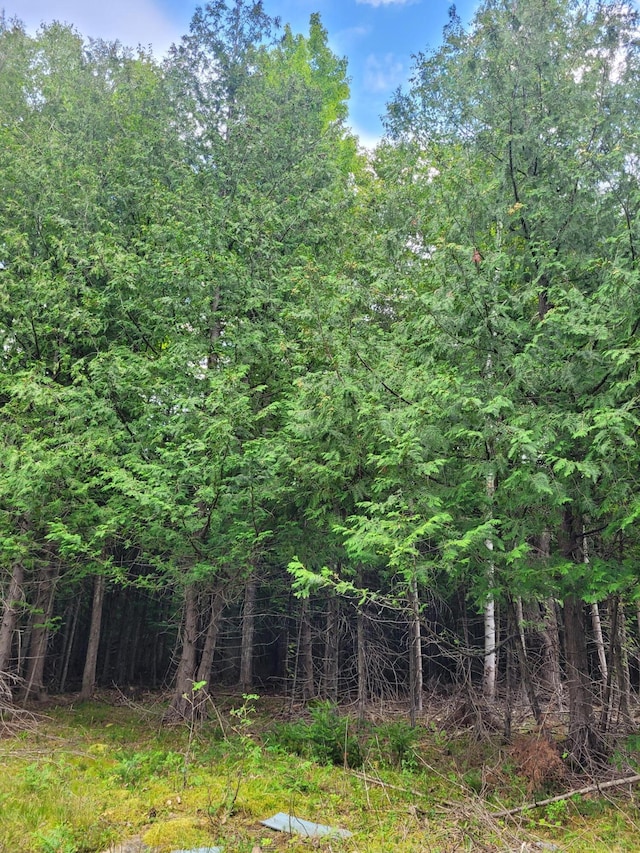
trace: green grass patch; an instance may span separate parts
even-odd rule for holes
[[[490,819],[490,811],[529,800],[527,784],[499,741],[479,745],[469,733],[454,738],[428,723],[411,729],[403,719],[363,726],[325,703],[312,707],[303,719],[274,723],[271,707],[257,699],[239,699],[235,706],[220,709],[220,717],[189,731],[188,727],[163,728],[152,714],[99,703],[57,709],[30,731],[0,740],[0,758],[4,771],[0,778],[0,849],[18,853],[97,853],[126,838],[137,837],[157,853],[212,844],[224,845],[227,852],[310,850],[400,853],[486,849],[519,849],[523,841],[551,840],[564,851],[636,851],[639,819],[634,799],[620,792],[610,798],[584,797],[529,812],[511,821]],[[279,811],[351,830],[353,838],[340,842],[310,842],[266,830],[259,822]]]

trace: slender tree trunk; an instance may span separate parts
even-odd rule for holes
[[[496,696],[497,672],[496,641],[496,629],[495,600],[492,594],[486,600],[484,615],[484,658],[483,681],[482,687],[484,697],[492,703]],[[487,538],[486,544],[489,549],[493,550],[493,542]],[[489,570],[491,583],[494,570],[492,563]]]
[[[146,621],[147,599],[138,599],[133,611],[134,615],[134,625],[130,641],[128,665],[126,672],[126,680],[128,685],[132,685],[135,681],[138,658],[138,654],[142,629]]]
[[[470,655],[456,655],[456,663],[457,675],[461,674],[463,682],[470,695],[472,688],[472,665]],[[458,593],[459,604],[462,614],[462,626],[464,649],[471,649],[471,641],[469,629],[469,624],[467,608],[467,598],[464,590],[459,588]]]
[[[136,604],[135,597],[130,591],[129,595],[125,595],[125,600],[121,603],[117,662],[116,671],[117,683],[122,686],[126,684],[128,671],[131,647],[131,640],[135,624],[135,608]]]
[[[301,614],[300,649],[300,656],[302,679],[302,697],[304,701],[308,701],[314,697],[314,677],[313,654],[312,631],[310,608],[310,602],[308,598],[302,600]]]
[[[557,610],[557,602],[551,597],[544,604],[544,613],[541,634],[543,646],[543,677],[548,689],[559,712],[563,711],[563,691],[560,661],[560,641]]]
[[[112,656],[120,634],[120,628],[118,617],[121,611],[120,602],[122,597],[120,588],[113,594],[105,594],[105,614],[103,618],[105,625],[102,638],[103,647],[103,651],[100,682],[107,685],[111,680],[111,674]]]
[[[61,693],[65,691],[70,662],[75,640],[82,599],[82,594],[78,592],[73,603],[71,615],[71,621],[66,623],[66,627],[62,653],[62,668],[58,688]]]
[[[81,691],[79,696],[80,700],[87,700],[91,697],[95,688],[97,663],[101,629],[102,615],[105,586],[105,576],[98,573],[95,577],[89,637],[84,666]]]
[[[257,587],[257,578],[253,569],[245,584],[245,593],[242,620],[241,655],[240,665],[239,686],[242,691],[246,692],[251,689],[253,682],[253,646],[255,627],[255,618]]]
[[[600,696],[604,695],[606,687],[609,683],[609,674],[599,606],[597,602],[593,602],[590,607],[591,621],[594,638],[597,651],[600,671],[601,675],[600,686]],[[587,566],[590,562],[589,553],[589,545],[587,536],[585,534],[585,527],[583,523],[582,534],[582,541],[583,561]]]
[[[520,639],[521,645],[525,658],[527,657],[526,644],[526,638],[524,626],[524,618],[522,597],[518,596],[515,602],[516,612],[517,629]]]
[[[224,605],[224,597],[221,589],[217,589],[216,592],[210,595],[210,605],[207,628],[205,636],[205,641],[196,677],[197,682],[206,682],[209,693],[211,686],[210,681],[213,662],[220,626],[220,621]]]
[[[560,657],[560,637],[558,621],[558,604],[552,597],[542,604],[542,624],[539,629],[542,642],[542,678],[551,697],[551,705],[555,704],[557,711],[562,713],[563,707],[563,696]],[[539,537],[539,552],[541,561],[546,564],[550,557],[551,536],[549,531],[545,529]]]
[[[588,670],[588,659],[583,604],[575,595],[570,595],[565,598],[564,612],[566,667],[567,667],[566,680],[569,705],[569,741],[572,759],[576,765],[582,768],[589,767],[602,747],[594,726],[591,686]]]
[[[608,730],[614,702],[613,696],[614,692],[614,680],[615,666],[614,662],[615,646],[615,639],[617,631],[617,620],[618,614],[617,605],[617,601],[613,596],[610,601],[609,609],[611,616],[609,654],[609,658],[607,670],[607,679],[602,690],[602,706],[600,718],[600,731],[606,734]]]
[[[24,570],[22,562],[18,560],[13,565],[12,572],[7,592],[4,601],[2,617],[0,624],[0,679],[3,673],[7,673],[10,667],[14,633],[17,625],[18,615],[23,596]]]
[[[190,583],[185,587],[185,592],[181,655],[175,679],[175,687],[172,701],[165,715],[165,721],[170,722],[187,719],[193,719],[197,712],[193,689],[193,685],[196,679],[196,668],[198,625],[198,611],[196,590],[194,584]]]
[[[601,675],[602,694],[604,691],[604,686],[608,679],[608,667],[599,608],[598,602],[593,602],[590,608],[591,620],[595,643],[598,655],[599,666]]]
[[[54,563],[46,566],[43,570],[40,580],[35,606],[35,612],[32,617],[32,627],[28,661],[23,698],[25,703],[32,695],[40,701],[45,697],[44,680],[44,670],[46,654],[50,631],[49,625],[53,611],[56,581],[59,569],[58,564]]]
[[[339,651],[338,640],[338,613],[339,601],[336,595],[330,594],[327,603],[323,674],[323,691],[325,698],[336,704],[338,697],[338,655]]]
[[[495,701],[497,680],[496,633],[495,599],[493,593],[490,593],[485,604],[484,619],[484,652],[483,693],[486,699],[491,702]],[[488,569],[488,582],[491,588],[494,583],[495,568],[493,560],[493,553],[494,545],[492,540],[487,538],[484,543],[490,554]],[[487,477],[486,486],[487,497],[491,503],[495,494],[495,475],[492,471]]]
[[[357,703],[358,717],[361,722],[365,719],[366,706],[368,697],[367,684],[366,649],[364,618],[365,618],[361,607],[357,607],[357,614],[356,624],[357,634]]]
[[[636,609],[636,620],[638,632],[638,667],[640,670],[640,601],[637,602]],[[639,686],[639,692],[640,690],[640,684]]]
[[[593,711],[592,685],[590,676],[583,603],[575,593],[565,596],[564,607],[564,622],[566,669],[566,681],[569,706],[569,717],[568,738],[572,761],[579,767],[588,767],[603,750],[603,744],[594,724]],[[582,561],[581,547],[582,527],[573,513],[571,506],[564,507],[561,537],[561,546],[563,555],[577,563]]]
[[[630,731],[632,727],[631,702],[631,692],[627,642],[626,621],[623,602],[619,601],[618,634],[616,643],[615,656],[616,674],[619,686],[620,700],[620,720],[625,731]]]
[[[290,681],[291,675],[291,638],[295,624],[295,618],[293,606],[293,592],[289,590],[287,602],[287,610],[286,614],[279,638],[279,645],[280,675],[284,689],[285,696],[291,696],[293,702],[293,694],[292,685]],[[295,679],[295,672],[292,677]]]
[[[520,605],[511,601],[512,626],[515,648],[519,666],[521,677],[534,718],[538,726],[543,726],[544,718],[539,703],[532,677],[526,652],[526,648],[524,642],[524,633],[522,629],[522,606],[520,601]]]
[[[410,608],[409,643],[410,701],[410,721],[413,727],[416,723],[416,716],[422,713],[423,707],[423,681],[422,648],[420,620],[420,608],[417,579],[412,577],[408,595]]]
[[[505,703],[504,728],[504,738],[507,743],[511,742],[513,713],[514,701],[516,697],[515,684],[515,665],[513,647],[513,643],[508,643],[506,650],[506,680]]]

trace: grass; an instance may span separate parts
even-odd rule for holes
[[[193,732],[186,727],[162,728],[154,715],[136,709],[95,702],[55,709],[29,730],[0,739],[0,850],[15,853],[97,853],[135,836],[158,853],[207,845],[222,845],[226,851],[324,851],[410,853],[521,849],[521,843],[540,839],[559,845],[562,851],[597,853],[638,850],[639,817],[635,796],[623,791],[612,797],[571,799],[503,822],[490,817],[491,810],[531,800],[530,784],[500,741],[477,743],[469,732],[452,737],[430,724],[411,731],[401,719],[360,728],[322,704],[294,723],[272,722],[278,714],[272,700],[238,700]],[[261,826],[260,821],[280,811],[351,830],[352,839],[311,841],[273,832]],[[337,760],[336,744],[347,743],[347,765]]]

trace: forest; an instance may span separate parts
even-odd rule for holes
[[[552,714],[564,720],[564,759],[583,770],[606,758],[616,736],[633,732],[640,685],[639,497],[640,357],[640,44],[636,9],[616,0],[482,0],[469,27],[452,10],[439,48],[416,56],[411,83],[388,103],[384,137],[371,152],[348,129],[348,64],[333,53],[319,14],[311,15],[307,34],[296,34],[250,0],[212,0],[196,12],[188,32],[164,60],[51,23],[32,36],[17,20],[0,19],[0,694],[3,719],[67,693],[88,701],[99,689],[164,693],[166,723],[203,716],[220,688],[348,707],[362,719],[373,703],[400,701],[412,726],[442,696],[479,725],[494,718],[509,739],[518,701],[538,727]]]

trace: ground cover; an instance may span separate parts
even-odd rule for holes
[[[640,816],[636,791],[630,786],[553,803],[507,818],[491,817],[494,812],[570,789],[577,781],[566,772],[561,752],[535,732],[521,734],[508,746],[496,735],[479,738],[472,728],[449,728],[433,717],[412,730],[394,709],[378,709],[364,725],[322,702],[309,709],[291,709],[288,702],[274,697],[219,697],[206,723],[163,727],[161,701],[118,704],[120,697],[106,694],[98,701],[53,707],[21,731],[8,733],[0,742],[0,850],[15,853],[89,853],[121,849],[117,846],[131,837],[158,853],[214,844],[239,853],[322,850],[354,853],[480,850],[638,851]],[[279,811],[352,831],[350,839],[306,840],[270,831],[259,823]],[[616,752],[610,773],[622,775],[633,770],[640,743],[632,736]]]

